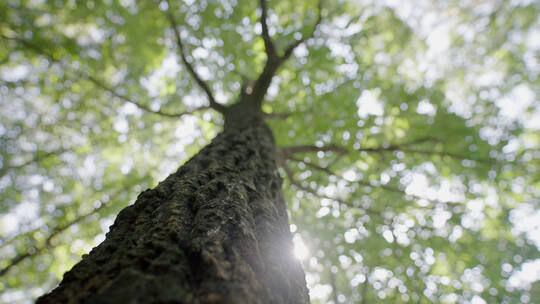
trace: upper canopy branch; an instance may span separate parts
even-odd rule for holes
[[[1,178],[4,174],[4,173],[11,169],[20,169],[25,167],[33,163],[38,163],[43,160],[53,156],[58,156],[70,150],[65,148],[62,148],[47,152],[45,151],[37,150],[35,153],[34,157],[18,165],[12,166],[6,165],[6,162],[4,162],[4,167],[0,168],[0,176]],[[2,243],[2,239],[0,237],[0,243]],[[7,163],[9,164],[9,160]]]
[[[341,175],[337,174],[328,167],[324,167],[314,163],[305,161],[294,157],[290,157],[287,159],[297,162],[302,162],[307,166],[319,171],[326,173],[326,174],[335,176],[342,180],[347,182],[352,184],[352,182],[346,179]],[[376,187],[392,192],[401,194],[406,195],[405,191],[390,186],[384,185],[376,185],[376,186],[368,181],[361,180],[357,180],[356,183],[360,185],[372,187]]]
[[[187,111],[176,113],[170,113],[164,112],[160,110],[153,110],[148,106],[137,102],[131,99],[127,96],[119,93],[115,90],[91,75],[86,75],[86,79],[87,79],[95,85],[100,88],[108,92],[114,96],[126,102],[133,104],[142,110],[152,113],[167,117],[175,118],[176,117],[180,117],[184,115],[192,114],[198,111],[210,108],[210,106],[203,106]]]
[[[305,192],[310,193],[315,196],[319,198],[327,199],[338,202],[339,204],[347,206],[351,208],[358,208],[354,204],[344,199],[339,198],[322,194],[308,186],[304,186],[301,182],[297,181],[292,170],[287,163],[286,159],[278,159],[279,162],[284,171],[290,183],[299,189]],[[370,215],[374,215],[378,216],[382,218],[382,214],[380,212],[369,209],[364,207],[362,210]]]
[[[318,8],[317,19],[310,34],[301,38],[296,40],[288,45],[284,52],[284,54],[280,56],[277,52],[274,44],[270,36],[268,28],[268,11],[266,3],[269,0],[260,0],[261,16],[260,22],[261,22],[262,31],[261,35],[265,44],[265,48],[269,61],[280,64],[287,60],[296,48],[301,44],[310,38],[313,37],[318,27],[322,20],[322,0],[319,0],[318,4]]]
[[[496,160],[487,158],[480,158],[462,154],[443,151],[426,150],[418,149],[413,149],[406,147],[412,144],[406,143],[404,144],[396,145],[384,146],[369,148],[363,148],[357,149],[357,151],[364,152],[398,152],[396,151],[407,153],[418,154],[433,155],[437,155],[443,157],[445,156],[448,157],[461,160],[472,160],[480,163],[484,163],[488,164],[496,162]]]
[[[270,113],[264,112],[262,113],[264,118],[273,119],[282,119],[282,120],[286,119],[291,116],[291,113]]]
[[[183,42],[181,38],[181,35],[178,29],[176,21],[170,9],[170,5],[167,1],[168,5],[168,8],[165,12],[175,36],[177,46],[182,60],[185,66],[196,82],[203,90],[206,94],[210,103],[210,107],[214,109],[219,112],[224,113],[225,108],[222,104],[217,103],[208,85],[200,76],[195,70],[192,64],[188,60]]]
[[[262,103],[265,95],[270,85],[272,79],[278,69],[291,55],[298,46],[313,36],[318,26],[322,20],[322,0],[319,0],[318,7],[318,15],[317,20],[310,34],[291,43],[285,50],[284,54],[280,56],[277,52],[269,33],[268,26],[268,12],[266,4],[266,0],[260,0],[261,14],[262,37],[265,45],[265,50],[267,54],[267,60],[262,72],[258,77],[253,87],[252,99],[259,107]]]
[[[387,185],[379,184],[381,183],[373,184],[372,182],[363,180],[358,180],[352,181],[347,179],[331,170],[330,168],[321,166],[317,164],[292,157],[289,157],[288,159],[296,162],[300,162],[311,168],[325,173],[329,176],[334,176],[341,180],[351,184],[355,183],[362,186],[374,187],[390,192],[396,193],[414,200],[424,200],[432,202],[440,203],[444,201],[436,199],[427,198],[427,197],[414,194],[409,194],[404,190],[394,187]],[[290,167],[286,164],[286,160],[279,160],[283,165],[284,169],[292,184],[303,190],[307,191],[312,190],[303,186],[299,183],[294,181]],[[316,194],[316,192],[312,192],[312,193]],[[334,200],[338,200],[335,197]]]
[[[310,34],[295,41],[289,45],[286,49],[284,53],[281,57],[284,62],[293,52],[298,46],[307,40],[313,37],[318,27],[322,20],[322,0],[319,0],[318,5],[318,10],[317,19]]]
[[[336,152],[340,154],[347,154],[348,150],[345,148],[336,145],[320,146],[301,145],[299,146],[298,146],[279,147],[279,151],[282,155],[287,156],[297,153],[301,153],[320,152],[318,151],[325,152],[330,152],[328,151]]]
[[[415,139],[408,142],[388,145],[383,145],[376,147],[365,147],[355,149],[355,151],[372,153],[370,152],[400,152],[416,154],[433,155],[437,155],[443,157],[448,157],[460,160],[470,160],[488,164],[496,162],[495,159],[472,157],[471,156],[457,153],[443,151],[419,149],[409,147],[411,146],[428,142],[438,142],[438,139],[431,137],[423,137],[421,138]],[[327,146],[313,146],[307,145],[283,147],[279,147],[278,152],[286,158],[291,158],[292,154],[299,153],[319,152],[320,151],[324,152],[331,151],[342,154],[346,154],[350,151],[344,147],[332,144]]]
[[[69,67],[73,70],[70,73],[77,75],[75,77],[86,79],[93,83],[97,87],[124,101],[132,104],[144,111],[166,117],[176,118],[185,115],[194,113],[194,112],[208,108],[207,106],[200,107],[193,110],[176,113],[169,113],[158,110],[152,110],[150,107],[136,101],[125,95],[120,94],[116,90],[94,76],[85,71],[79,70]],[[52,62],[62,63],[57,58],[50,53],[39,46],[32,43],[24,39],[16,37],[10,37],[3,35],[1,37],[7,40],[15,41],[34,51],[37,54],[44,56]]]
[[[261,35],[264,41],[266,53],[267,53],[268,57],[277,57],[277,56],[273,42],[269,34],[267,18],[268,18],[267,14],[267,10],[266,1],[268,0],[260,0],[261,14],[261,20],[260,20],[262,28],[262,33]]]

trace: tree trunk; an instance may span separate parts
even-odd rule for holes
[[[299,262],[293,258],[291,237],[285,203],[281,191],[281,179],[276,168],[274,138],[258,112],[241,103],[227,109],[224,130],[211,143],[155,188],[141,193],[135,203],[120,212],[104,242],[95,248],[67,273],[57,288],[38,299],[38,303],[308,303],[309,299],[303,271]]]

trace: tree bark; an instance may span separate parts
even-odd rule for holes
[[[135,203],[120,212],[104,242],[95,248],[67,273],[57,288],[38,299],[37,303],[307,303],[309,299],[303,271],[299,262],[293,258],[291,237],[285,203],[281,191],[282,182],[276,167],[274,139],[258,111],[249,108],[246,103],[239,103],[226,110],[224,130],[206,147],[155,188],[141,193]]]

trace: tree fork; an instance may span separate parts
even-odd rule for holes
[[[67,273],[57,288],[38,299],[38,303],[309,303],[309,298],[303,270],[299,262],[293,258],[291,237],[285,203],[281,191],[282,181],[277,170],[273,135],[262,119],[262,112],[248,103],[241,102],[225,109],[225,128],[212,142],[155,188],[141,193],[134,204],[122,210],[107,234],[105,241],[95,248]]]

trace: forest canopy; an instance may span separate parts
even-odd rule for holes
[[[223,117],[211,104],[233,105],[241,91],[263,71],[269,50],[266,39],[272,39],[276,54],[290,56],[275,73],[263,105],[265,119],[273,131],[295,247],[294,254],[304,265],[312,303],[531,303],[540,298],[540,102],[540,2],[527,0],[319,0],[261,1],[267,5],[267,29],[262,26],[260,1],[220,0],[146,1],[5,0],[0,3],[0,303],[28,303],[51,289],[79,259],[102,241],[119,211],[133,202],[141,191],[153,187],[195,154],[223,129]]]

